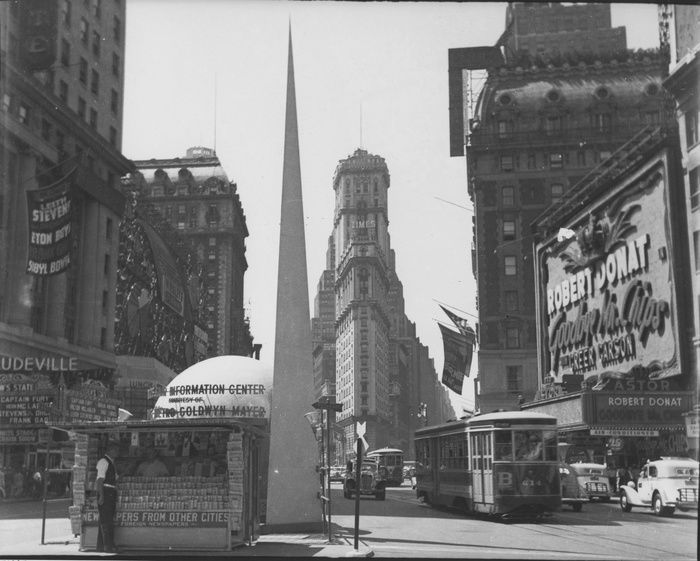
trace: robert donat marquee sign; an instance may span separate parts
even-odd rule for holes
[[[537,258],[539,333],[541,370],[555,383],[562,383],[564,375],[574,375],[582,380],[595,376],[600,380],[625,377],[640,366],[649,372],[651,378],[663,378],[680,374],[675,283],[670,254],[671,234],[666,196],[666,169],[658,162],[654,169],[613,194],[611,189],[608,196],[565,225],[569,239],[551,238],[536,247]]]

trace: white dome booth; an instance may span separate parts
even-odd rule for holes
[[[221,356],[208,359],[192,365],[177,376],[167,385],[165,395],[158,398],[153,411],[153,419],[235,419],[257,421],[269,419],[270,407],[270,394],[272,382],[272,368],[252,358],[239,356]]]

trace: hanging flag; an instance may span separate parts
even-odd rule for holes
[[[473,328],[469,325],[467,320],[448,310],[444,306],[440,305],[441,308],[444,312],[450,319],[460,331],[461,333],[465,335],[472,340],[472,345],[475,338],[475,333]]]
[[[49,186],[42,189],[27,191],[27,202],[29,227],[27,273],[43,276],[61,273],[70,266],[70,255],[72,244],[71,225],[71,181],[76,167],[60,180]]]
[[[471,364],[473,345],[463,333],[454,331],[439,324],[443,339],[444,357],[444,364],[442,376],[442,383],[453,391],[461,395],[463,387],[463,382],[465,375],[468,376]]]

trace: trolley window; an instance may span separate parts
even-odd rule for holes
[[[508,430],[502,430],[494,433],[495,442],[494,461],[513,461],[512,431]]]
[[[530,430],[514,430],[515,442],[515,461],[522,460],[535,461],[543,459],[543,436],[542,431]]]

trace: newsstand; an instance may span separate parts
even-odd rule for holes
[[[115,545],[122,551],[176,550],[187,551],[226,551],[237,545],[250,544],[258,533],[258,524],[264,521],[266,505],[266,477],[269,449],[269,416],[272,375],[270,367],[248,357],[222,355],[196,363],[175,377],[168,385],[146,420],[96,421],[61,426],[75,441],[75,464],[73,468],[73,505],[69,510],[73,527],[79,527],[81,549],[88,551],[96,548],[98,525],[95,483],[97,463],[110,439],[120,441],[120,454],[116,459],[118,499],[115,520]],[[160,463],[158,470],[140,469],[151,449],[155,449]]]
[[[75,464],[73,468],[73,506],[69,508],[73,531],[79,530],[81,551],[96,550],[98,518],[95,486],[97,461],[103,454],[108,440],[119,440],[121,453],[116,459],[118,498],[115,520],[115,544],[121,551],[178,550],[186,551],[225,550],[250,542],[255,538],[259,516],[260,493],[258,488],[260,455],[266,441],[266,423],[255,424],[233,420],[191,419],[162,419],[156,420],[111,422],[101,421],[61,427],[70,431],[75,443]],[[147,449],[155,448],[169,475],[147,476],[139,473],[139,465],[146,460]]]

